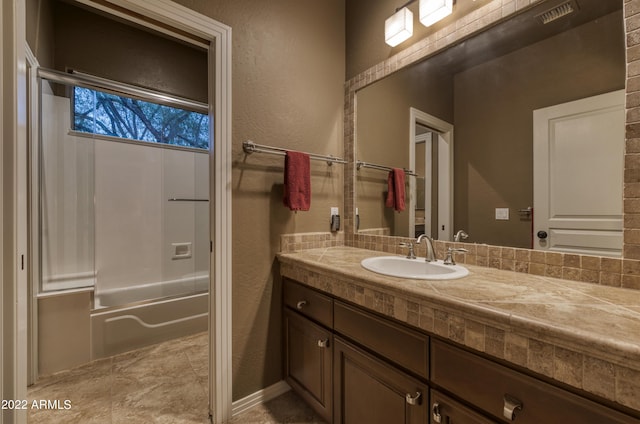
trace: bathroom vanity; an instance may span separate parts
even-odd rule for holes
[[[617,289],[471,266],[469,276],[457,280],[439,281],[421,281],[382,276],[360,267],[360,260],[383,253],[348,247],[334,247],[279,254],[283,278],[283,303],[285,379],[329,423],[520,423],[640,423],[640,302],[640,291]]]

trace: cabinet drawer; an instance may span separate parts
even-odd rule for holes
[[[569,423],[592,424],[636,424],[640,421],[606,407],[511,369],[457,348],[437,340],[432,340],[431,359],[431,379],[434,384],[452,393],[505,422],[515,421],[521,424],[564,424]],[[511,410],[515,410],[515,419],[511,414]],[[520,408],[513,407],[521,404]]]
[[[290,308],[330,328],[333,328],[333,302],[332,298],[294,281],[289,279],[285,278],[283,283],[284,287],[283,292],[284,304]]]
[[[423,334],[387,320],[382,319],[336,300],[334,307],[334,325],[336,332],[340,333],[402,367],[426,379],[428,378],[429,337]]]

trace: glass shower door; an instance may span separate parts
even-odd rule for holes
[[[41,285],[39,289],[43,292],[72,289],[93,286],[96,280],[95,259],[94,162],[94,146],[92,140],[70,134],[70,115],[72,100],[65,85],[40,79],[40,131],[39,154],[40,158],[39,175],[39,215],[41,238],[40,255]]]

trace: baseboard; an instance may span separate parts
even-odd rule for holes
[[[236,401],[232,402],[232,416],[235,416],[256,406],[267,402],[289,391],[292,388],[283,380]]]

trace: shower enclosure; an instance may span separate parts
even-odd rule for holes
[[[210,126],[206,105],[80,74],[66,74],[55,71],[39,70],[40,108],[38,155],[39,277],[38,298],[45,298],[84,291],[92,294],[88,319],[91,359],[101,358],[149,344],[207,329],[209,274],[209,158]]]

